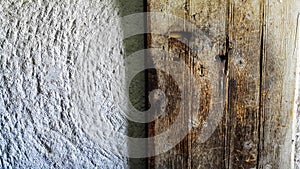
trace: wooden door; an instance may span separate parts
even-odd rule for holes
[[[154,32],[160,29],[161,34],[149,34],[147,39],[148,47],[164,51],[168,54],[163,54],[154,51],[149,53],[148,65],[150,63],[159,68],[148,72],[148,90],[160,89],[164,92],[166,97],[164,113],[156,120],[149,124],[149,137],[165,133],[179,117],[183,126],[173,132],[187,131],[187,133],[176,146],[165,152],[149,158],[149,168],[255,168],[296,168],[299,163],[297,138],[297,96],[298,86],[296,85],[298,72],[297,65],[300,61],[297,57],[298,53],[298,14],[300,2],[296,0],[176,0],[148,0],[147,4],[148,12],[157,12],[167,17],[148,17],[148,32]],[[172,63],[177,61],[183,63],[188,70],[181,68],[171,73],[158,69],[162,67],[173,67],[164,63]],[[149,151],[160,151],[164,145],[160,139],[149,143]],[[171,141],[166,138],[164,142],[167,144]],[[161,55],[159,59],[151,57]],[[176,68],[171,68],[167,70],[176,70]]]

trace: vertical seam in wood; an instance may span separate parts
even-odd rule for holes
[[[263,104],[263,98],[262,94],[263,88],[263,73],[264,55],[264,49],[265,23],[265,1],[261,1],[260,7],[261,13],[261,37],[260,61],[260,77],[259,96],[259,102],[258,121],[258,137],[257,156],[257,161],[256,168],[259,169],[260,160],[261,152],[262,148],[259,147],[263,145],[263,140],[262,140],[261,139],[265,138],[260,135],[264,133],[263,129],[264,130],[263,126],[264,120],[261,119],[265,116],[263,116],[263,108],[262,110]],[[262,144],[261,145],[261,140],[262,142]]]
[[[189,133],[187,137],[188,147],[188,151],[187,149],[188,156],[187,165],[188,169],[191,169],[193,165],[192,153],[191,148],[192,150],[192,137],[191,132],[187,132]],[[187,6],[188,5],[184,20],[186,20],[190,13],[191,3],[191,1],[190,0],[186,0],[185,2]],[[193,67],[194,63],[191,63],[191,62],[195,62],[194,61],[191,56],[189,51],[187,54],[190,61],[189,61],[191,64],[190,70],[190,74],[192,77],[193,71]],[[188,114],[188,119],[191,123],[192,121],[192,113],[193,115],[192,109],[192,105],[191,102],[189,108],[190,110]],[[188,40],[188,44],[190,44],[189,38]],[[190,89],[194,89],[192,88],[194,87],[190,86]],[[191,81],[190,82],[189,84],[192,85]],[[189,130],[189,125],[187,129]],[[192,80],[191,78],[188,79]],[[190,98],[191,100],[193,99],[191,98]],[[183,30],[186,31],[188,30]],[[192,131],[191,129],[190,131]]]
[[[191,152],[192,144],[192,137],[190,132],[188,132],[188,138],[187,140],[188,144],[188,151],[187,149],[188,156],[187,165],[188,169],[190,169],[192,165],[192,150]],[[186,9],[188,9],[188,11],[186,11],[186,14],[184,20],[186,20],[187,16],[188,18],[190,12],[191,4],[190,0],[186,0],[186,5],[190,6]],[[188,115],[188,120],[191,121],[192,121],[192,111],[191,113],[192,108],[192,104],[190,104],[190,111]],[[193,70],[192,72],[193,68],[191,65],[190,70],[190,74],[192,77]],[[190,58],[190,63],[191,61],[191,57],[190,52],[187,53],[189,60]],[[190,82],[189,85],[194,84]],[[187,127],[188,131],[189,131],[189,126]],[[188,44],[190,44],[189,40],[188,39]],[[190,86],[190,89],[194,88]],[[190,78],[189,78],[190,80],[192,79]],[[193,99],[191,98],[190,98],[191,100]],[[189,64],[192,65],[194,64]],[[184,31],[186,31],[185,29]]]
[[[224,149],[224,168],[229,168],[230,156],[230,141],[229,126],[228,127],[229,123],[229,96],[230,92],[229,89],[228,78],[226,78],[227,80],[227,86],[226,91],[227,89],[226,98],[226,105],[225,109],[226,114],[225,119],[225,129],[224,144],[225,148]],[[230,0],[227,0],[226,7],[227,16],[225,25],[226,43],[226,47],[225,51],[226,51],[225,55],[227,59],[226,65],[227,63],[227,68],[226,73],[228,77],[229,75],[229,70],[228,72],[229,66],[228,60],[229,54],[228,55],[229,45],[229,33],[230,15],[231,15],[230,10]]]
[[[153,70],[146,70],[146,81],[145,79],[146,85],[146,108],[149,109],[151,105],[150,106],[149,99],[149,93],[153,86],[153,84],[157,84],[157,76],[154,80],[153,77],[151,77],[149,80],[149,76],[154,76],[153,75]],[[147,137],[153,137],[155,134],[154,126],[152,125],[155,123],[149,122],[151,123],[147,124]],[[146,49],[151,46],[151,42],[152,37],[150,33],[149,34],[145,34],[145,45]],[[148,161],[147,168],[155,168],[155,158],[150,156],[147,161],[147,163]],[[148,33],[150,29],[151,31],[151,21],[148,17],[150,16],[146,15],[145,22],[145,27]],[[155,151],[154,142],[149,143],[148,141],[148,154],[155,154]],[[144,0],[145,9],[143,10],[146,12],[151,12],[150,8],[148,4],[148,0]],[[145,64],[152,64],[150,59],[149,58],[149,53],[146,53],[146,54]],[[154,72],[156,77],[156,71],[155,72]],[[151,130],[150,128],[151,126]],[[151,135],[150,133],[151,131]]]

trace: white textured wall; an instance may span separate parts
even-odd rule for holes
[[[126,97],[124,97],[124,88],[125,84],[122,45],[122,34],[118,9],[112,0],[107,0],[18,0],[0,0],[0,139],[0,168],[128,168],[128,160],[120,154],[113,152],[98,144],[115,136],[109,131],[113,129],[126,134],[126,121],[117,102],[126,104]],[[116,150],[126,150],[126,139],[123,145],[111,142],[109,148]],[[96,129],[98,134],[95,138],[91,133],[91,128]]]

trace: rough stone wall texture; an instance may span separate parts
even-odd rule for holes
[[[129,168],[129,159],[110,150],[127,151],[126,141],[122,144],[110,142],[110,147],[104,147],[99,144],[104,141],[109,142],[114,136],[112,129],[124,134],[127,134],[127,123],[119,103],[126,105],[126,98],[124,92],[126,84],[122,42],[122,31],[120,17],[120,10],[115,2],[110,0],[70,0],[66,1],[56,0],[47,1],[41,0],[1,0],[0,5],[0,136],[0,168]],[[94,127],[100,127],[95,140],[90,130]],[[94,121],[98,125],[93,127]]]

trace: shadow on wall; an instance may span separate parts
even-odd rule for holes
[[[131,103],[137,110],[142,111],[146,110],[146,85],[146,74],[144,70],[135,76],[132,81],[127,81],[127,89],[129,89],[129,98]],[[145,11],[145,7],[146,3],[142,0],[121,0],[116,2],[119,8],[121,17],[136,13],[140,13]],[[136,35],[123,40],[124,49],[125,51],[124,56],[127,57],[137,51],[145,49],[145,39],[146,39],[144,34],[139,34],[141,35]],[[147,124],[139,123],[128,120],[128,125],[127,132],[129,137],[139,138],[143,138],[147,137]],[[129,167],[133,169],[140,169],[147,168],[147,158],[128,158],[129,162]],[[133,64],[139,64],[143,65],[145,61],[145,56],[140,56],[142,57]],[[139,21],[133,21],[133,26],[136,24],[141,24],[145,25],[145,22],[146,21],[141,20]],[[128,144],[128,151],[135,149]],[[147,152],[147,149],[141,147],[142,151]],[[127,23],[122,23],[121,19],[121,26]],[[147,147],[147,145],[144,146]]]

